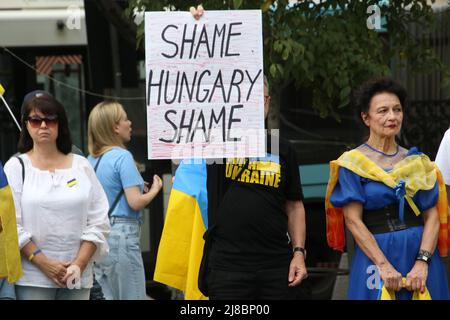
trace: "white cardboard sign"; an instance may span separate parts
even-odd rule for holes
[[[189,12],[145,12],[146,84],[147,121],[148,141],[148,159],[222,158],[235,157],[256,157],[265,155],[262,26],[261,10],[233,10],[231,11],[206,11],[201,19],[196,21]]]

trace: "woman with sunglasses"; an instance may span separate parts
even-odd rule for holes
[[[22,127],[18,147],[21,155],[10,159],[5,166],[5,172],[13,192],[24,276],[16,283],[16,295],[18,300],[88,300],[93,276],[92,264],[94,260],[99,260],[108,253],[107,237],[111,228],[107,217],[108,205],[107,198],[89,162],[83,157],[71,153],[72,143],[66,114],[62,105],[50,95],[41,92],[25,97],[21,121]]]

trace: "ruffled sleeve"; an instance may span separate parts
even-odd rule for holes
[[[109,248],[107,240],[111,228],[108,216],[109,207],[106,195],[102,186],[98,180],[93,169],[87,160],[79,156],[84,170],[91,183],[92,188],[90,193],[87,216],[87,224],[81,237],[81,240],[93,242],[97,248],[93,257],[92,258],[94,261],[99,262],[109,254]]]
[[[342,207],[351,202],[361,202],[364,206],[366,199],[365,194],[362,186],[361,179],[358,175],[345,168],[341,167],[339,169],[339,178],[331,196],[330,201],[334,207]]]
[[[5,165],[4,170],[11,188],[13,197],[15,210],[16,214],[16,218],[18,234],[19,246],[21,250],[26,244],[31,241],[32,235],[29,231],[24,229],[23,225],[22,212],[22,207],[21,203],[22,195],[23,184],[22,169],[21,165],[19,161],[16,157],[12,157]]]
[[[425,211],[433,207],[437,204],[439,193],[438,183],[436,182],[433,188],[429,190],[419,190],[413,198],[414,203],[415,203],[421,212]]]
[[[437,204],[439,193],[438,182],[436,182],[433,188],[429,190],[419,190],[413,198],[413,200],[416,205],[421,212],[425,211],[433,207]],[[408,152],[407,156],[414,155],[418,155],[422,154],[422,153],[418,151],[417,147],[413,147],[408,150]]]

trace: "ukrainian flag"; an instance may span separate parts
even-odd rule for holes
[[[22,272],[20,252],[18,238],[16,220],[15,209],[11,190],[0,162],[0,278],[7,278],[9,283],[14,283],[22,276]]]
[[[192,163],[192,161],[182,161],[176,172],[176,176],[169,200],[165,222],[159,246],[154,275],[154,280],[165,284],[183,291],[187,300],[207,299],[198,289],[198,274],[203,252],[204,241],[203,236],[208,226],[207,170],[205,161],[201,159],[201,163]]]

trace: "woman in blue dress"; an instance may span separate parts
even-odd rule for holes
[[[419,153],[415,147],[408,150],[396,144],[395,136],[401,131],[406,93],[402,87],[390,79],[383,78],[368,81],[356,92],[354,102],[359,109],[362,121],[369,130],[369,137],[366,142],[355,149],[345,153],[337,160],[330,163],[330,180],[327,193],[327,235],[330,245],[337,249],[343,249],[343,221],[355,239],[356,246],[351,266],[348,295],[349,299],[378,299],[383,285],[386,289],[396,293],[396,299],[411,299],[413,291],[424,292],[427,288],[432,299],[450,299],[446,273],[437,249],[438,239],[441,256],[447,254],[446,224],[442,220],[447,221],[447,207],[442,205],[445,194],[438,184],[440,173],[426,155]]]

